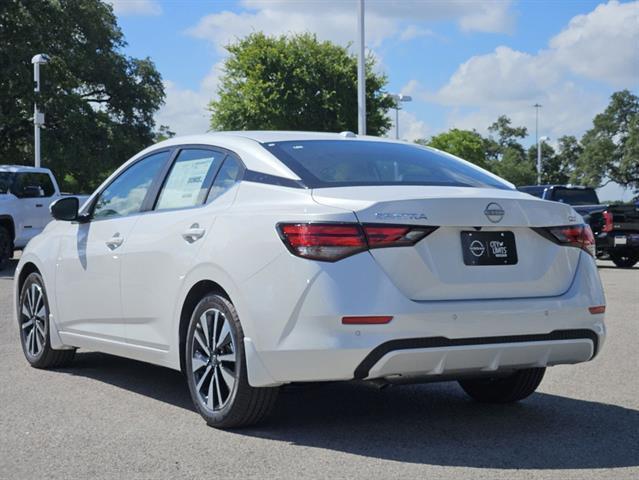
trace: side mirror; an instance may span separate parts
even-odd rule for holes
[[[25,186],[22,191],[22,198],[38,198],[43,196],[43,194],[42,190],[39,186],[35,186],[29,185],[30,186]]]
[[[62,221],[74,221],[78,220],[79,201],[77,197],[65,197],[57,200],[50,205],[50,211],[53,218]]]

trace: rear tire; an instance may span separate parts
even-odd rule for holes
[[[0,225],[0,270],[6,268],[10,260],[13,256],[13,240],[11,237],[9,232],[6,227]]]
[[[249,385],[244,348],[244,336],[238,315],[233,305],[228,299],[216,294],[207,294],[196,306],[191,317],[186,337],[185,372],[190,393],[195,406],[208,425],[218,428],[232,428],[248,426],[260,422],[270,413],[275,404],[279,389],[275,387],[256,388]]]
[[[639,260],[639,254],[621,253],[611,253],[610,257],[617,267],[622,268],[632,268]]]
[[[50,339],[49,306],[43,280],[39,273],[33,272],[25,280],[21,290],[18,315],[21,343],[25,357],[32,367],[44,369],[65,367],[72,361],[76,350],[55,350],[51,348]]]
[[[459,381],[460,386],[470,397],[479,402],[484,403],[510,403],[522,400],[533,394],[541,382],[545,372],[545,368],[532,368],[530,369],[520,370],[507,377],[503,377],[483,379],[472,379]]]

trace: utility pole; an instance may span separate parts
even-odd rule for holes
[[[536,129],[535,129],[537,152],[537,184],[540,185],[541,183],[542,166],[541,163],[541,144],[539,140],[539,110],[542,106],[541,104],[537,103],[532,106],[536,109]]]
[[[37,102],[39,98],[40,88],[40,65],[47,64],[50,58],[45,54],[38,54],[31,59],[34,66],[34,91],[36,95],[36,99],[34,103],[34,114],[33,118],[34,126],[34,161],[35,167],[39,168],[41,164],[40,137],[40,130],[43,125],[44,127],[45,119],[44,113],[43,113],[38,110]]]
[[[357,76],[358,86],[358,135],[366,135],[366,88],[365,84],[366,80],[365,75],[365,34],[364,11],[365,9],[364,0],[359,0],[358,9],[358,35],[359,39]]]

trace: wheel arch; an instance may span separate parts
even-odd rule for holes
[[[222,296],[232,301],[230,296],[224,288],[217,282],[207,279],[203,279],[194,284],[188,292],[182,305],[179,318],[179,328],[178,333],[179,339],[179,358],[180,370],[184,371],[185,362],[186,338],[190,317],[196,306],[203,296],[209,293],[214,293]]]
[[[7,229],[10,236],[11,247],[15,249],[15,223],[12,216],[4,214],[6,215],[0,215],[0,227],[3,227]]]

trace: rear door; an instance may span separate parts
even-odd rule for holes
[[[13,193],[19,198],[19,218],[17,218],[16,236],[25,242],[34,236],[40,233],[51,220],[51,218],[48,207],[55,192],[55,188],[49,174],[42,172],[21,172],[16,174],[15,180],[12,189]]]
[[[155,349],[160,353],[168,350],[172,342],[174,311],[177,297],[185,277],[193,267],[206,236],[211,234],[217,211],[230,205],[233,196],[223,194],[231,189],[239,177],[242,166],[234,157],[221,150],[203,147],[185,147],[179,151],[157,197],[153,211],[139,219],[132,232],[122,256],[122,292],[123,314],[128,342],[149,349]]]

